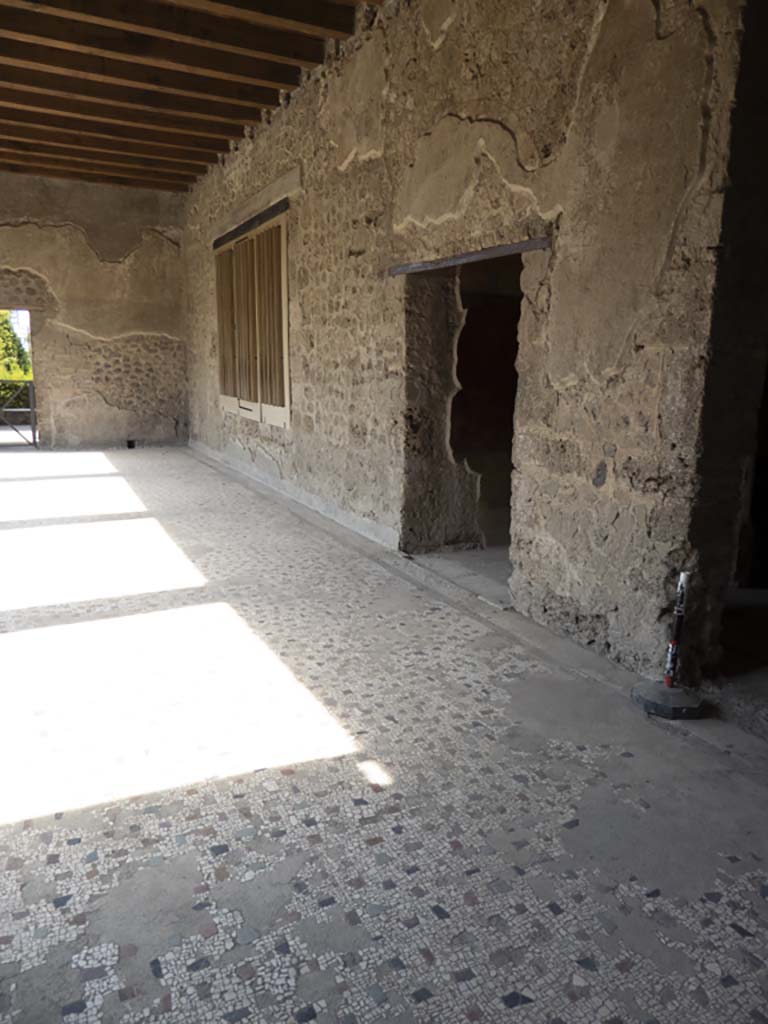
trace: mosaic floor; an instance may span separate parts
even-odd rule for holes
[[[199,462],[183,449],[100,453],[6,452],[0,456],[2,746],[0,760],[0,1024],[291,1022],[510,1022],[514,1024],[768,1024],[768,762],[765,745],[723,723],[703,722],[683,732],[648,721],[625,697],[630,676],[422,568]]]

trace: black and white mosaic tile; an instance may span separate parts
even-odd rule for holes
[[[351,749],[339,755],[266,764],[255,742],[248,770],[0,825],[0,1024],[107,1024],[248,1022],[252,1024],[517,1021],[527,1024],[768,1024],[768,836],[765,831],[766,779],[732,756],[647,724],[623,698],[514,634],[465,600],[427,587],[395,558],[321,527],[178,452],[145,452],[109,457],[206,581],[199,589],[115,596],[1,613],[5,636],[145,613],[226,603],[349,737]],[[172,714],[158,726],[149,700],[144,711],[156,744],[183,749]],[[187,700],[211,707],[228,695],[189,680]],[[95,720],[119,739],[121,703],[116,701],[113,720]],[[155,652],[162,665],[173,664],[173,652]],[[2,785],[20,785],[9,766]],[[74,730],[62,749],[85,741]],[[133,696],[129,687],[121,696],[127,715]],[[47,762],[40,769],[53,774],[66,766]],[[234,726],[242,708],[227,707]],[[83,673],[104,671],[84,660]]]

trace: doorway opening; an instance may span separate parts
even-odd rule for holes
[[[37,422],[34,378],[32,366],[30,312],[25,309],[0,310],[0,446],[37,446]]]
[[[768,27],[768,6],[761,0],[748,0],[744,6],[739,71],[731,114],[728,185],[724,192],[699,443],[698,489],[692,510],[690,537],[696,554],[699,594],[692,607],[689,657],[716,686],[718,704],[749,729],[768,736],[768,653],[764,640],[768,627],[768,474],[766,470],[768,419],[767,347],[768,315],[765,299],[766,233],[764,227],[768,214],[768,193],[764,185],[768,171],[768,148],[754,144],[761,130],[765,99],[764,41]]]
[[[498,605],[509,606],[508,586],[511,519],[512,453],[517,376],[518,329],[522,300],[522,257],[515,253],[438,270],[409,274],[406,286],[408,360],[406,438],[406,488],[403,518],[402,546],[426,566]]]
[[[745,461],[736,563],[723,614],[721,641],[723,651],[722,666],[724,674],[729,675],[768,668],[768,652],[764,639],[768,631],[768,373],[766,373],[758,419],[757,435],[753,455]]]
[[[511,458],[517,378],[516,363],[518,345],[517,332],[522,296],[520,288],[521,259],[518,255],[462,267],[459,276],[460,300],[466,318],[457,341],[456,376],[460,388],[454,396],[451,407],[450,444],[454,459],[478,475],[477,515],[484,548],[509,547],[512,462]]]

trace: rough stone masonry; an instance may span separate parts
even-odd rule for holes
[[[189,198],[185,235],[192,441],[253,467],[260,475],[291,482],[334,508],[380,525],[401,543],[413,422],[447,414],[444,399],[414,388],[406,280],[385,274],[392,264],[438,258],[530,238],[550,238],[551,249],[525,255],[513,458],[511,586],[513,606],[643,671],[656,669],[676,571],[684,564],[696,566],[701,553],[691,541],[703,398],[711,343],[711,322],[743,4],[638,0],[578,0],[574,3],[492,0],[424,0],[418,4],[390,3],[272,117],[199,183]],[[298,167],[301,184],[289,201],[291,431],[256,425],[219,410],[212,238],[248,197]],[[706,583],[714,594],[724,586],[724,567]]]
[[[43,440],[56,445],[105,443],[133,433],[146,442],[185,436],[188,399],[191,443],[394,547],[405,546],[413,502],[408,468],[420,423],[446,437],[447,395],[419,384],[435,324],[414,316],[407,276],[389,277],[390,267],[541,238],[549,247],[524,255],[511,499],[511,596],[514,607],[641,671],[656,671],[678,570],[696,572],[690,651],[703,664],[714,651],[723,592],[733,563],[741,465],[752,436],[766,356],[752,325],[717,314],[718,282],[730,249],[722,245],[733,139],[732,110],[744,70],[742,32],[747,0],[390,0],[358,13],[358,31],[194,187],[180,210],[173,199],[93,186],[62,185],[55,218],[46,213],[52,186],[34,197],[15,184],[16,200],[3,195],[0,263],[38,292],[47,320],[38,341]],[[221,410],[212,240],[259,209],[288,196],[290,429],[271,427]],[[704,450],[709,399],[719,379],[726,381],[741,415],[728,451]],[[713,452],[719,526],[700,525],[704,495],[702,467]],[[455,464],[448,493],[464,495],[477,483]],[[754,355],[715,375],[721,351]],[[456,306],[439,313],[446,322],[462,322]],[[131,197],[108,207],[105,191]]]
[[[180,335],[182,286],[180,251],[181,200],[167,193],[0,173],[0,308],[25,308],[31,311],[34,368],[37,385],[41,442],[50,447],[76,447],[123,444],[128,438],[157,443],[187,439],[186,347]]]

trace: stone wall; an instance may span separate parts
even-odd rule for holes
[[[459,276],[455,267],[426,273],[409,275],[406,281],[405,329],[406,337],[406,420],[403,501],[400,545],[407,552],[427,551],[444,547],[478,545],[482,540],[478,516],[479,477],[464,463],[455,461],[449,443],[451,402],[457,390],[455,350],[465,319],[459,296]]]
[[[358,35],[196,186],[189,199],[185,237],[192,441],[321,501],[328,508],[402,537],[408,528],[408,485],[413,423],[408,418],[407,289],[405,279],[388,277],[387,267],[534,238],[550,238],[551,249],[525,254],[513,457],[511,591],[515,607],[641,670],[657,670],[676,572],[697,560],[690,534],[727,160],[730,110],[738,70],[740,0],[420,0],[387,0],[377,15],[362,13]],[[289,213],[291,429],[279,431],[219,411],[212,240],[253,197],[289,172],[299,173]]]
[[[180,249],[181,200],[175,195],[136,189],[7,174],[0,174],[0,308],[29,308],[32,313],[32,355],[37,388],[41,445],[58,447],[124,444],[127,439],[150,443],[183,441],[187,432],[186,347],[180,335],[182,284]]]

